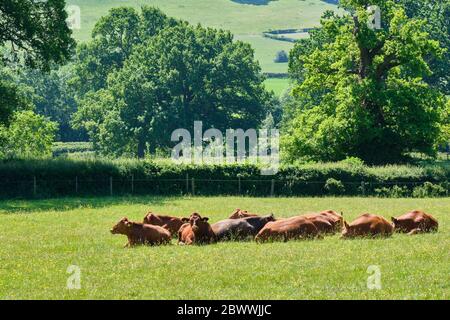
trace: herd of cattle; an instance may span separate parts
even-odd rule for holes
[[[360,216],[349,224],[344,220],[343,215],[331,210],[286,218],[275,218],[273,214],[262,216],[238,209],[227,219],[210,225],[207,218],[195,212],[188,218],[181,218],[154,214],[150,212],[144,218],[143,223],[133,222],[123,217],[111,230],[111,234],[122,234],[128,237],[127,247],[142,244],[156,245],[170,243],[173,237],[178,237],[178,243],[186,245],[214,243],[218,241],[254,239],[258,242],[273,241],[284,241],[309,238],[322,238],[324,234],[334,234],[341,231],[343,238],[366,237],[389,237],[395,232],[414,234],[426,232],[436,232],[438,228],[438,222],[434,217],[421,211],[413,211],[396,218],[392,218],[392,224],[383,217],[367,213]]]

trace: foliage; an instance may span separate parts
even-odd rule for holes
[[[38,181],[38,196],[75,195],[75,179],[78,178],[78,194],[89,195],[110,195],[110,176],[113,180],[114,194],[130,194],[133,176],[135,194],[153,194],[176,195],[192,192],[192,178],[195,185],[195,195],[233,195],[238,193],[238,177],[240,177],[241,195],[258,196],[268,196],[271,190],[271,179],[275,180],[275,196],[322,196],[326,192],[342,195],[381,195],[376,189],[397,185],[402,188],[407,187],[409,192],[402,195],[412,195],[413,188],[428,182],[445,186],[450,177],[450,168],[432,166],[426,167],[404,166],[371,167],[363,166],[355,166],[343,163],[306,164],[293,166],[282,166],[276,176],[260,176],[260,167],[253,165],[180,165],[167,161],[121,159],[117,160],[97,159],[72,159],[59,158],[52,160],[3,161],[0,165],[0,179],[2,183],[0,190],[0,197],[33,196],[30,184],[35,176]],[[329,186],[328,190],[324,189],[325,183]],[[188,181],[188,190],[185,188]]]
[[[345,188],[344,184],[340,181],[333,178],[329,178],[325,183],[324,189],[325,189],[327,193],[333,195],[337,195],[344,194],[345,192]]]
[[[279,51],[278,51],[274,60],[275,63],[287,63],[289,61],[288,54],[283,50]]]
[[[269,108],[270,95],[265,91],[258,63],[254,60],[253,51],[249,45],[233,40],[233,36],[228,32],[198,26],[194,27],[182,22],[167,18],[157,9],[144,8],[141,17],[133,16],[133,9],[120,8],[127,15],[140,19],[140,23],[136,22],[136,29],[145,34],[141,44],[137,43],[126,49],[117,48],[118,44],[109,37],[102,35],[95,38],[93,44],[101,43],[109,48],[106,52],[122,53],[114,59],[113,68],[106,72],[107,85],[104,80],[103,71],[99,73],[99,84],[92,87],[102,89],[86,94],[73,121],[74,127],[86,129],[97,151],[106,155],[126,155],[142,157],[149,151],[153,153],[157,148],[163,148],[169,145],[171,132],[178,128],[192,129],[195,120],[202,120],[205,128],[213,127],[223,131],[228,128],[256,128],[263,119]],[[112,11],[105,21],[111,21],[108,25],[123,24],[129,27],[129,22],[123,22]],[[95,29],[96,33],[104,25],[103,20]],[[95,58],[94,54],[86,59],[86,63]]]
[[[426,182],[424,185],[415,187],[413,191],[413,196],[416,197],[420,198],[431,197],[439,197],[448,195],[448,183],[445,184],[445,187],[439,184],[434,184],[430,182]]]
[[[46,119],[45,117],[35,114],[31,111],[21,111],[14,114],[12,121],[9,127],[0,126],[0,141],[2,141],[0,149],[0,158],[19,158],[23,159],[34,158],[43,158],[52,156],[51,148],[57,129],[57,124]]]
[[[424,20],[408,18],[403,8],[392,1],[349,1],[341,1],[350,14],[339,17],[327,12],[321,22],[322,30],[309,43],[310,47],[295,50],[291,55],[291,71],[299,83],[294,89],[295,110],[290,109],[287,113],[295,115],[286,124],[286,133],[283,145],[289,159],[305,158],[312,160],[332,161],[341,160],[349,156],[355,156],[369,163],[385,163],[403,161],[406,153],[413,150],[432,155],[436,152],[438,142],[442,134],[441,127],[444,116],[445,97],[421,79],[431,72],[426,57],[439,56],[443,52],[437,41],[431,39],[426,30]],[[369,3],[379,5],[382,11],[383,25],[381,30],[371,30],[367,24],[368,14],[365,8]]]

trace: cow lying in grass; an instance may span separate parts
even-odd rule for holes
[[[210,224],[208,222],[209,218],[205,217],[201,217],[199,213],[194,213],[188,218],[184,218],[181,220],[185,223],[181,227],[178,233],[179,244],[189,245],[198,244],[204,244],[216,242],[216,237],[212,229]]]
[[[330,234],[334,234],[341,230],[343,221],[343,216],[331,210],[323,211],[319,213],[313,213],[304,215],[304,217],[308,218],[317,228],[320,233]]]
[[[149,212],[144,218],[143,223],[146,224],[155,225],[160,226],[170,231],[171,235],[174,236],[177,234],[180,228],[184,223],[180,218],[162,215],[158,215],[151,212]]]
[[[257,242],[274,241],[284,241],[300,239],[314,238],[319,236],[319,232],[317,228],[308,218],[301,216],[297,216],[291,218],[283,219],[267,223],[256,236],[255,239]]]
[[[355,220],[349,224],[344,221],[344,227],[342,233],[342,238],[369,237],[390,237],[393,233],[394,227],[383,217],[367,213],[362,215]]]
[[[268,222],[275,221],[273,214],[265,216],[253,216],[244,218],[234,219],[228,219],[220,221],[212,225],[212,229],[215,234],[218,241],[229,240],[240,240],[254,237]]]
[[[419,233],[436,232],[438,229],[438,221],[432,216],[422,211],[416,210],[405,214],[397,218],[392,217],[391,219],[393,223],[395,232],[409,233],[410,235]]]
[[[109,231],[113,234],[120,234],[128,236],[128,243],[124,246],[129,247],[141,244],[156,245],[169,243],[171,240],[171,235],[169,231],[159,226],[145,224],[133,222],[128,220],[128,218],[124,217]]]

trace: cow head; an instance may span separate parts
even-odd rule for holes
[[[210,219],[207,217],[201,217],[200,214],[196,213],[193,213],[188,220],[189,224],[190,224],[193,231],[195,232],[201,229],[203,229],[209,225],[208,220]],[[182,221],[185,222],[187,218],[183,218]]]
[[[110,231],[113,234],[127,234],[132,225],[132,222],[127,219],[129,218],[124,217],[114,226],[113,227]]]
[[[155,217],[153,213],[151,212],[149,212],[144,218],[143,223],[146,224],[152,224],[153,220],[154,222]]]
[[[273,213],[271,213],[271,214],[264,217],[263,217],[265,221],[266,219],[267,224],[269,222],[276,221],[276,220]]]

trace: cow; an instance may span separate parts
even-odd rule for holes
[[[240,209],[236,209],[233,213],[229,218],[230,219],[239,219],[249,217],[258,217],[259,215],[251,213],[248,212]]]
[[[171,239],[171,235],[169,231],[164,228],[157,226],[146,224],[129,221],[128,218],[124,217],[109,231],[113,234],[120,234],[128,236],[128,242],[124,247],[130,247],[141,244],[157,245],[162,244],[166,244],[170,243]]]
[[[341,238],[370,237],[390,237],[393,233],[394,228],[392,224],[388,222],[385,218],[380,216],[371,214],[370,213],[366,213],[360,216],[349,225],[345,220]]]
[[[210,224],[208,223],[209,217],[201,217],[201,215],[197,213],[193,213],[189,218],[183,218],[182,220],[184,223],[178,232],[179,245],[184,245],[203,244],[212,243],[216,242],[216,237],[212,229]]]
[[[180,218],[169,216],[155,214],[151,212],[149,212],[144,218],[142,223],[147,224],[160,226],[170,231],[171,235],[174,236],[176,235],[180,228],[184,223],[183,222]]]
[[[391,219],[393,223],[395,232],[409,233],[410,235],[420,233],[437,232],[438,228],[438,221],[432,216],[422,211],[417,210],[404,214],[397,218],[392,217]]]
[[[337,233],[338,231],[342,229],[343,216],[331,210],[326,210],[328,211],[323,211],[319,213],[314,213],[303,215],[314,223],[318,229],[320,233],[333,234]]]
[[[211,226],[216,236],[218,241],[227,240],[237,240],[244,239],[249,237],[253,237],[269,222],[275,220],[273,214],[267,216],[261,217],[251,217],[236,219],[228,219],[220,221],[216,223]]]
[[[287,241],[293,239],[299,239],[312,238],[319,237],[319,232],[317,228],[309,219],[302,216],[298,216],[290,218],[275,221],[267,223],[260,231],[256,236],[255,239],[258,242],[263,242],[273,240],[280,240]]]

